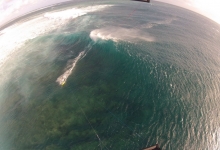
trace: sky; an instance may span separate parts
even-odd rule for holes
[[[62,2],[66,1],[68,0],[46,0],[48,1],[42,0],[0,0],[0,26],[1,26],[7,22],[18,17],[36,9],[37,9],[51,5]],[[213,20],[219,24],[220,24],[220,1],[218,0],[169,0],[156,0],[154,1],[159,1],[176,5],[181,7],[186,8],[201,14]]]
[[[159,1],[164,2],[179,6],[196,12],[205,16],[211,19],[219,24],[220,24],[220,1],[218,0],[156,0]]]

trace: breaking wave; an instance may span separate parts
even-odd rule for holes
[[[137,29],[117,27],[105,27],[107,28],[96,29],[90,32],[90,38],[95,41],[100,40],[98,39],[107,40],[112,40],[116,42],[120,40],[125,41],[131,42],[136,41],[142,40],[144,41],[151,42],[152,42],[156,39],[152,36],[148,34],[150,33],[145,32],[141,32],[141,31]]]
[[[27,41],[31,39],[33,39],[46,33],[48,33],[59,28],[67,23],[68,23],[69,19],[73,19],[91,12],[99,11],[111,6],[112,5],[94,5],[96,6],[92,6],[81,8],[73,8],[61,11],[54,12],[50,13],[46,13],[37,17],[34,19],[26,21],[27,22],[18,23],[5,29],[1,31],[0,38],[0,47],[1,51],[0,60],[0,67],[7,59],[15,51],[22,47],[25,43]],[[17,35],[12,37],[11,35]],[[8,41],[10,41],[10,44],[8,44]],[[59,20],[62,19],[62,21]]]
[[[75,8],[69,9],[62,11],[50,13],[47,13],[43,16],[50,19],[61,19],[63,20],[76,18],[80,16],[84,15],[91,12],[103,10],[102,9],[112,6],[110,5],[98,5],[96,6],[90,6],[83,8]]]

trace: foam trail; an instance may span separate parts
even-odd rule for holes
[[[56,83],[57,81],[60,85],[64,85],[66,82],[67,78],[71,75],[74,68],[75,68],[76,64],[80,59],[84,57],[85,53],[85,51],[84,51],[80,53],[72,62],[71,66],[67,66],[67,68],[70,68],[62,74],[62,75],[57,78]]]

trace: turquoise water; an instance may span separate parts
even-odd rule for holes
[[[220,149],[219,95],[220,83],[219,65],[220,29],[219,25],[199,15],[180,8],[165,4],[156,2],[149,4],[134,2],[105,3],[113,5],[103,10],[91,12],[76,18],[70,19],[62,25],[50,31],[29,39],[16,51],[11,54],[1,66],[0,91],[0,149],[9,150],[13,149],[20,150],[40,149],[49,150],[114,149],[138,149],[158,143],[164,149]],[[105,2],[79,5],[85,7],[89,5],[94,7]],[[58,9],[66,10],[63,6]]]

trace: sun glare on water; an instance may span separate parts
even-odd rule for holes
[[[205,1],[207,2],[199,0],[195,0],[193,1],[192,2],[193,6],[202,14],[206,16],[220,24],[220,1]]]

